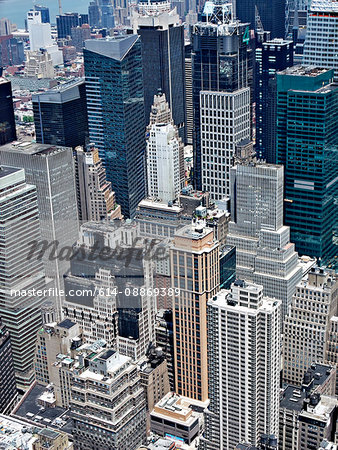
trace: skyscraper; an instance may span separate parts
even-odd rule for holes
[[[221,290],[208,304],[208,353],[209,393],[210,403],[205,415],[206,422],[205,437],[201,442],[203,450],[232,450],[238,442],[246,442],[257,446],[262,436],[266,434],[278,436],[279,404],[280,345],[281,311],[281,302],[263,296],[263,286],[238,280],[231,285],[231,290]]]
[[[88,148],[77,147],[74,152],[77,194],[79,218],[80,222],[97,221],[104,219],[110,219],[121,218],[120,206],[116,204],[115,194],[111,188],[111,183],[106,181],[106,173],[101,160],[98,154],[98,150],[93,146],[88,146]]]
[[[224,164],[232,157],[230,148],[225,149],[224,134],[229,131],[230,107],[228,114],[228,123],[224,117],[221,122],[221,107],[216,108],[220,103],[220,99],[216,100],[213,128],[215,126],[215,136],[210,137],[209,123],[201,123],[201,108],[203,95],[218,97],[218,93],[232,93],[248,86],[249,80],[248,68],[249,64],[248,59],[249,28],[247,24],[243,24],[233,18],[232,3],[208,2],[201,17],[202,21],[192,26],[191,32],[192,52],[192,87],[194,118],[194,180],[196,189],[203,190],[203,172],[206,180],[208,167],[203,167],[203,158],[208,159],[208,152]],[[216,149],[209,144],[209,139],[219,141]],[[250,109],[250,103],[244,107]],[[241,115],[246,115],[246,109]],[[247,129],[246,124],[242,127]],[[221,134],[220,138],[217,133]]]
[[[205,402],[208,398],[207,349],[207,324],[206,309],[207,301],[215,295],[219,287],[219,244],[214,238],[213,231],[202,223],[197,223],[183,227],[176,232],[173,245],[170,251],[172,286],[178,289],[180,293],[173,299],[174,305],[174,348],[176,392],[187,397]]]
[[[146,187],[145,178],[145,132],[141,45],[140,38],[136,35],[126,35],[113,38],[90,40],[85,42],[84,57],[87,97],[88,120],[90,140],[97,148],[106,168],[107,178],[116,194],[117,201],[121,206],[124,217],[131,217],[135,215],[137,205],[145,196]]]
[[[1,361],[0,370],[0,413],[9,413],[13,408],[18,397],[16,386],[15,373],[14,369],[12,352],[10,335],[6,327],[3,323],[0,316],[0,363]]]
[[[290,228],[283,225],[283,167],[259,162],[250,162],[234,166],[231,170],[231,218],[227,240],[227,244],[236,246],[236,272],[237,278],[263,285],[265,295],[282,301],[282,317],[286,314],[297,284],[302,279],[302,269],[298,262],[298,256],[294,249],[294,245],[290,241]]]
[[[9,142],[16,140],[16,129],[14,113],[14,109],[12,95],[11,82],[4,78],[0,78],[0,144],[3,145]]]
[[[150,116],[150,123],[148,128],[147,151],[148,196],[160,199],[165,203],[171,202],[178,198],[180,192],[184,185],[184,153],[183,144],[178,134],[178,130],[171,117],[171,112],[164,94],[155,96],[153,105]]]
[[[32,260],[42,260],[46,273],[47,281],[54,290],[55,299],[51,293],[50,300],[54,300],[57,311],[60,315],[61,310],[63,283],[63,276],[69,268],[69,260],[65,257],[58,257],[60,250],[70,248],[78,240],[78,218],[73,157],[71,148],[53,146],[26,142],[15,144],[10,144],[0,147],[0,164],[25,169],[26,180],[36,186],[39,215],[40,220],[41,238],[31,239]]]
[[[83,79],[78,79],[67,82],[47,91],[35,94],[32,97],[36,138],[36,142],[44,144],[51,144],[75,148],[77,146],[85,146],[88,142],[88,126],[85,83]]]
[[[259,42],[256,47],[256,75],[255,79],[256,127],[256,144],[255,148],[258,157],[263,159],[270,163],[276,163],[276,73],[289,67],[293,66],[293,42],[281,39],[275,39],[264,42]]]
[[[256,15],[258,11],[264,30],[271,32],[271,38],[285,38],[285,0],[275,0],[268,2],[264,0],[236,0],[236,17],[241,21],[245,23],[250,23],[250,29],[256,29]]]
[[[71,29],[74,27],[81,26],[88,23],[88,14],[79,14],[75,12],[66,12],[68,13],[61,14],[56,16],[56,20],[57,30],[58,39],[64,39],[71,36]]]
[[[337,38],[338,18],[338,3],[334,0],[312,0],[309,9],[308,14],[306,38],[304,44],[303,65],[314,65],[318,67],[329,69],[333,68],[335,71],[335,78],[338,78],[338,42]]]
[[[41,17],[42,23],[50,23],[50,17],[49,8],[45,6],[39,5],[34,5],[34,9],[41,12]]]
[[[45,279],[42,261],[29,257],[32,241],[40,239],[39,217],[36,187],[26,183],[24,170],[4,166],[0,167],[0,241],[2,245],[0,251],[0,314],[3,323],[10,332],[14,365],[17,386],[23,389],[28,388],[34,379],[33,363],[37,330],[41,325],[41,307],[45,299],[43,292],[45,285]],[[40,290],[39,296],[33,289]]]
[[[327,264],[333,262],[338,249],[335,235],[337,228],[337,219],[338,211],[334,201],[337,196],[338,182],[336,175],[338,156],[338,123],[336,119],[338,112],[338,85],[332,84],[333,70],[318,69],[312,66],[306,67],[296,66],[277,74],[277,163],[284,164],[285,172],[285,222],[291,229],[291,239],[299,253],[319,258],[321,264]]]
[[[142,47],[142,63],[143,69],[144,91],[145,113],[146,123],[149,123],[149,119],[154,97],[160,89],[165,95],[172,113],[174,124],[178,127],[180,136],[185,143],[185,85],[184,66],[185,62],[184,43],[184,25],[180,23],[180,20],[175,8],[171,9],[169,1],[163,0],[159,2],[154,2],[142,1],[138,3],[139,12],[134,14],[132,17],[134,32],[140,35]]]
[[[202,159],[201,163],[202,175],[202,190],[210,192],[210,195],[213,200],[221,200],[229,198],[230,192],[230,170],[233,164],[233,158],[235,153],[236,145],[243,141],[250,139],[250,90],[248,87],[230,92],[222,92],[200,91],[200,114],[201,136],[200,140]]]
[[[293,298],[291,307],[284,321],[284,353],[283,378],[285,382],[295,385],[300,385],[303,379],[304,374],[311,365],[316,362],[323,363],[326,357],[328,335],[330,330],[330,321],[333,316],[337,316],[338,300],[338,280],[334,272],[329,272],[325,269],[317,268],[313,268],[308,274],[297,286],[296,292]]]

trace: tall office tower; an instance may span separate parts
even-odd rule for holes
[[[324,269],[318,268],[313,268],[309,273],[297,286],[296,292],[293,298],[292,304],[284,322],[284,360],[283,377],[286,382],[295,385],[301,384],[304,374],[311,364],[317,362],[324,362],[326,357],[327,341],[330,328],[330,321],[332,317],[337,315],[338,299],[338,279],[335,274]]]
[[[67,82],[47,91],[35,94],[32,97],[36,138],[36,142],[44,144],[53,144],[75,148],[77,146],[85,146],[88,142],[88,126],[85,82],[81,79],[77,79]]]
[[[2,321],[10,333],[15,373],[17,386],[22,389],[28,388],[34,379],[33,363],[37,331],[41,324],[41,313],[40,309],[45,299],[41,291],[39,296],[32,290],[42,290],[46,287],[42,261],[30,258],[31,241],[40,240],[39,216],[36,187],[26,183],[24,170],[5,166],[1,166],[0,173],[0,241],[2,245],[0,252],[0,314]]]
[[[202,448],[206,450],[232,450],[238,442],[247,442],[252,445],[258,445],[263,435],[278,435],[279,417],[280,340],[281,322],[281,302],[271,298],[263,297],[263,286],[238,280],[227,290],[221,290],[208,304],[208,347],[209,393],[210,403],[206,414],[205,439]]]
[[[183,143],[179,135],[177,127],[174,125],[168,103],[164,94],[154,96],[154,101],[150,115],[150,123],[148,128],[147,149],[147,168],[148,196],[160,199],[165,203],[171,202],[178,198],[179,194],[184,186],[184,152]]]
[[[10,334],[6,327],[2,322],[1,317],[0,318],[0,413],[5,414],[11,412],[18,398],[13,361]]]
[[[6,36],[11,34],[13,30],[13,25],[10,21],[10,20],[4,17],[0,19],[0,36]]]
[[[72,320],[79,322],[88,341],[104,338],[112,347],[117,348],[120,353],[138,360],[146,354],[150,343],[155,342],[155,324],[156,298],[153,294],[153,262],[158,256],[153,241],[138,237],[138,230],[134,223],[122,223],[118,221],[107,221],[102,223],[89,222],[81,226],[79,241],[74,248],[74,255],[71,260],[71,271],[65,282],[66,288],[65,315]],[[74,297],[74,292],[79,289],[86,293],[79,298]]]
[[[88,7],[89,25],[92,27],[100,27],[101,23],[100,22],[100,10],[98,2],[98,0],[91,0]]]
[[[256,29],[256,15],[259,14],[264,30],[271,32],[271,38],[284,38],[285,34],[285,0],[274,0],[267,2],[264,0],[236,0],[235,4],[236,6],[236,17],[241,21],[245,23],[250,23],[250,29]]]
[[[338,151],[338,123],[336,119],[338,112],[338,88],[337,84],[331,84],[333,76],[333,70],[296,66],[277,74],[277,164],[284,164],[285,182],[285,222],[291,229],[291,240],[296,244],[296,249],[300,254],[318,257],[320,264],[327,264],[334,260],[338,247],[335,238],[338,214],[334,199],[337,195],[338,181],[336,174]]]
[[[193,144],[193,106],[192,83],[192,65],[191,44],[185,46],[185,88],[186,110],[186,144]]]
[[[57,30],[58,39],[63,39],[71,36],[71,29],[74,27],[81,26],[84,24],[88,24],[89,20],[88,19],[88,14],[82,14],[67,12],[68,13],[61,14],[56,16],[56,20]]]
[[[295,30],[300,29],[306,30],[307,22],[307,11],[311,3],[311,0],[286,0],[285,5],[285,36],[288,40],[294,37]]]
[[[210,160],[209,166],[213,165],[210,156],[221,163],[222,168],[232,158],[232,148],[228,145],[225,149],[225,137],[227,133],[238,132],[237,121],[243,128],[243,138],[248,132],[248,125],[246,124],[247,110],[251,106],[245,104],[249,95],[248,91],[240,89],[248,87],[249,31],[248,24],[241,23],[233,18],[232,7],[230,3],[225,4],[217,1],[206,5],[202,17],[202,21],[192,26],[191,36],[192,48],[192,87],[194,118],[194,181],[196,190],[203,190],[203,177],[207,179],[208,166],[203,167],[203,163],[207,164],[206,159]],[[202,121],[201,112],[203,100],[213,105],[212,107],[213,115],[209,117],[203,116],[204,123]],[[233,109],[235,104],[239,107],[238,102],[239,98],[243,105],[240,117],[235,119],[229,115],[236,113]],[[228,102],[227,112],[228,118],[221,115],[220,102]],[[206,124],[214,120],[213,125]],[[211,129],[216,133],[209,133]]]
[[[3,67],[8,66],[19,65],[23,64],[24,60],[24,47],[23,42],[19,39],[13,37],[13,35],[9,35],[7,36],[0,36],[0,66]]]
[[[104,219],[110,219],[121,218],[121,210],[120,206],[116,204],[115,195],[111,188],[111,183],[106,181],[106,173],[96,148],[89,145],[87,149],[81,147],[77,147],[74,152],[76,180],[78,208],[80,222],[97,221]]]
[[[84,45],[85,40],[87,40],[91,38],[91,32],[90,25],[88,24],[83,24],[82,26],[74,27],[71,30],[71,37],[72,43],[75,47],[78,52],[82,52]]]
[[[16,133],[16,129],[14,113],[14,109],[12,95],[11,82],[4,78],[0,78],[0,144],[3,145],[9,142],[15,141],[17,138]]]
[[[140,38],[135,35],[127,35],[111,38],[85,41],[84,61],[87,95],[87,103],[90,140],[97,148],[106,168],[107,178],[116,194],[117,202],[121,205],[123,217],[134,217],[138,203],[145,197],[146,186],[145,167],[145,133],[141,44]]]
[[[338,20],[338,3],[334,0],[313,0],[310,5],[308,13],[307,30],[304,48],[303,65],[314,65],[318,67],[335,70],[335,78],[338,78],[338,42],[337,38]]]
[[[51,31],[51,27],[50,23],[44,23],[42,20],[42,12],[35,10],[30,10],[27,14],[27,25],[29,33],[29,37],[30,49],[31,52],[39,51],[41,49],[45,49],[51,57],[54,65],[58,65],[63,63],[63,59],[62,52],[58,47],[56,42],[52,38]]]
[[[207,322],[206,313],[207,301],[215,295],[219,286],[219,244],[214,238],[214,232],[202,222],[186,226],[177,231],[175,235],[173,245],[170,251],[172,286],[179,289],[179,295],[173,299],[174,305],[174,352],[176,392],[187,397],[204,402],[208,399],[207,348]]]
[[[97,354],[91,355],[84,359],[87,369],[80,374],[74,377],[72,388],[72,396],[71,413],[73,420],[72,434],[75,442],[75,448],[80,450],[107,448],[112,450],[129,449],[136,449],[146,442],[146,405],[144,392],[137,366],[127,357],[121,355],[110,349]]]
[[[37,190],[37,196],[41,234],[41,238],[31,239],[31,261],[43,261],[48,285],[54,290],[50,297],[55,301],[57,313],[61,313],[63,277],[69,268],[69,261],[62,252],[63,248],[67,255],[67,248],[71,247],[78,239],[78,220],[75,179],[73,156],[70,148],[25,142],[17,144],[8,144],[0,147],[0,164],[24,169],[27,181],[35,185]]]
[[[33,8],[35,11],[39,11],[41,14],[41,19],[42,23],[50,23],[50,15],[49,8],[45,6],[35,4]]]
[[[280,39],[276,39],[256,44],[256,75],[255,79],[256,127],[256,144],[255,148],[257,157],[264,159],[269,163],[276,163],[276,127],[277,123],[276,116],[276,73],[289,67],[293,66],[293,45],[292,41]]]
[[[169,1],[162,0],[158,2],[141,1],[138,5],[140,10],[132,16],[133,29],[141,38],[144,92],[145,112],[146,123],[149,123],[149,119],[154,97],[160,89],[165,95],[170,107],[175,125],[178,127],[181,139],[185,142],[185,83],[184,66],[185,62],[184,41],[184,25],[180,23],[180,18],[175,9],[171,9]]]
[[[298,256],[294,249],[294,245],[290,241],[290,228],[283,225],[283,166],[270,165],[263,162],[249,162],[242,165],[237,165],[231,169],[231,218],[227,240],[227,244],[236,246],[236,274],[238,278],[263,285],[264,289],[264,295],[282,300],[282,317],[286,314],[297,284],[302,279],[302,269],[298,262]]]
[[[100,10],[100,26],[107,29],[112,28],[115,26],[114,7],[111,1],[112,0],[99,0]]]
[[[241,141],[250,139],[250,88],[243,88],[232,92],[212,92],[200,91],[200,98],[201,151],[202,159],[201,163],[202,177],[202,190],[209,192],[212,200],[221,200],[229,198],[230,192],[230,170],[233,164],[233,159],[236,147]]]

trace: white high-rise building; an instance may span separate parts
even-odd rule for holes
[[[177,127],[173,123],[169,106],[165,99],[165,94],[155,96],[150,118],[150,124],[148,128],[149,136],[147,143],[147,164],[148,186],[148,196],[160,199],[166,203],[177,199],[180,192],[184,185],[184,157],[183,144],[179,136]]]
[[[201,91],[200,96],[201,145],[202,167],[202,190],[210,192],[211,199],[217,200],[222,200],[230,196],[230,170],[233,164],[233,157],[235,152],[236,144],[246,139],[250,139],[250,88],[243,88],[232,92],[223,92]]]
[[[324,268],[317,267],[311,269],[307,276],[303,278],[297,287],[289,312],[284,321],[284,353],[283,376],[285,382],[294,385],[300,385],[306,372],[313,363],[322,363],[325,361],[329,343],[329,335],[331,328],[331,319],[337,315],[338,289],[338,278],[334,271],[330,271]]]
[[[290,241],[290,228],[283,225],[283,178],[284,170],[281,166],[252,161],[244,164],[234,166],[231,170],[231,218],[227,243],[236,246],[236,272],[237,278],[263,285],[264,289],[264,295],[282,300],[283,318],[290,304],[297,285],[303,275],[303,270],[298,261],[298,255],[295,251],[294,246]]]
[[[52,38],[51,33],[51,27],[50,23],[43,23],[41,16],[41,11],[32,10],[27,12],[27,25],[29,33],[30,50],[35,52],[41,49],[45,49],[52,59],[54,67],[55,65],[63,64],[63,58],[62,51],[58,47],[56,43]]]
[[[25,170],[0,165],[0,315],[10,334],[15,374],[18,387],[25,389],[29,387],[34,380],[34,373],[33,364],[36,338],[36,334],[42,322],[41,313],[41,307],[45,300],[45,279],[42,261],[35,258],[30,258],[31,243],[40,239],[40,226],[36,187],[26,182]],[[35,291],[39,291],[39,295]]]
[[[208,368],[210,404],[206,413],[205,439],[200,443],[203,450],[233,450],[239,442],[246,442],[254,446],[258,444],[262,434],[278,436],[279,415],[280,334],[281,324],[281,302],[272,298],[263,297],[263,286],[237,280],[229,290],[221,290],[214,299],[208,301]]]
[[[335,77],[338,78],[338,2],[335,0],[313,0],[308,12],[306,40],[304,45],[303,64],[305,65],[309,64],[329,69],[335,69]]]

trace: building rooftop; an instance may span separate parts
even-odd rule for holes
[[[33,443],[36,442],[36,433],[41,430],[36,427],[27,425],[26,423],[18,420],[10,416],[0,415],[0,448],[9,450],[20,449],[20,448],[29,450],[33,449]]]
[[[337,0],[312,0],[310,7],[310,14],[313,12],[324,12],[331,13],[329,12],[337,13],[338,11],[338,4]]]
[[[22,142],[16,141],[11,143],[6,144],[0,147],[0,154],[2,151],[6,152],[21,153],[29,155],[46,156],[52,156],[55,154],[65,151],[67,147],[58,146],[46,144],[42,144],[29,141],[24,141]]]
[[[122,61],[123,59],[135,43],[139,38],[139,35],[132,34],[134,35],[126,35],[120,36],[108,37],[101,39],[85,40],[85,49],[98,54],[104,56],[117,60]]]
[[[338,402],[337,397],[321,395],[320,400],[317,404],[313,406],[310,403],[307,407],[307,410],[302,412],[301,415],[302,418],[309,418],[324,422],[331,420],[330,416],[333,410],[338,407]]]
[[[66,319],[64,320],[58,324],[57,325],[57,326],[62,328],[69,329],[76,325],[76,323],[71,321],[72,320]]]
[[[183,397],[172,392],[168,392],[155,406],[151,413],[151,416],[156,416],[165,419],[174,421],[174,422],[182,425],[189,426],[193,424],[198,419],[198,415],[194,411],[190,404],[191,400],[187,398]]]
[[[32,95],[32,101],[39,103],[62,103],[80,98],[79,87],[84,83],[84,79],[80,78],[76,78],[78,79],[71,80],[56,86],[51,89],[44,92],[40,92]]]
[[[263,43],[263,47],[266,46],[273,46],[271,45],[280,46],[286,46],[291,44],[294,42],[291,40],[284,39],[278,38],[274,38],[274,39],[267,41]]]
[[[297,387],[293,386],[287,386],[285,390],[283,391],[282,398],[280,402],[280,408],[284,408],[290,410],[298,411],[302,411],[304,401],[307,395],[308,394]]]
[[[291,67],[287,68],[282,71],[278,72],[278,74],[287,75],[298,76],[302,76],[315,77],[319,75],[323,74],[329,71],[331,69],[327,69],[315,66],[307,65],[309,66],[296,65]]]
[[[195,223],[187,225],[181,228],[175,233],[175,237],[182,237],[187,238],[193,240],[198,240],[210,234],[210,236],[213,232],[212,228],[207,227],[204,221],[202,220],[203,221],[198,221]]]
[[[46,392],[46,387],[36,384],[31,391],[24,397],[15,409],[12,414],[15,417],[26,422],[31,425],[45,427],[47,426],[54,429],[63,431],[71,435],[72,425],[72,420],[69,416],[68,410],[57,406],[48,408],[43,407],[39,402],[39,398]]]
[[[22,171],[24,169],[20,169],[12,167],[4,166],[0,166],[0,179],[8,176],[13,174],[13,173]]]

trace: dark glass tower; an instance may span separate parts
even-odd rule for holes
[[[33,106],[36,135],[36,142],[46,144],[54,144],[68,147],[85,146],[88,139],[88,126],[85,83],[83,80],[76,80],[64,84],[59,87],[50,90],[39,94],[33,95]]]
[[[338,85],[332,83],[333,77],[333,70],[318,69],[312,66],[306,67],[296,66],[277,74],[277,162],[285,165],[285,224],[291,226],[291,241],[295,243],[297,251],[302,255],[316,256],[321,264],[334,264],[338,249],[337,242],[337,221],[338,209],[336,203],[338,192],[337,168],[338,160]]]
[[[276,163],[276,78],[275,76],[276,72],[281,71],[293,65],[293,45],[292,41],[286,41],[278,38],[264,42],[258,40],[256,48],[256,65],[255,88],[256,118],[256,152],[258,157],[264,159],[269,163]],[[260,33],[257,38],[262,37],[267,34]]]
[[[201,17],[202,21],[192,26],[191,34],[192,48],[192,85],[194,124],[194,183],[196,189],[202,190],[201,169],[201,158],[200,101],[200,91],[217,91],[232,92],[249,85],[250,71],[249,26],[232,19],[228,5],[220,2],[208,3]]]
[[[16,140],[16,132],[14,112],[13,102],[12,95],[11,82],[3,78],[0,78],[0,145],[3,145],[9,142]]]
[[[16,385],[15,374],[12,355],[11,344],[10,336],[8,331],[2,323],[1,316],[0,319],[0,413],[9,413],[13,407],[16,399],[17,399],[17,392]]]
[[[45,6],[38,5],[34,5],[34,9],[41,12],[41,19],[42,23],[50,23],[50,17],[49,8]]]
[[[66,13],[56,16],[57,34],[59,39],[63,39],[71,36],[71,29],[74,27],[81,26],[84,24],[88,24],[89,20],[88,18],[88,14],[69,13]]]
[[[184,38],[184,25],[180,23],[180,19],[178,15],[168,8],[168,2],[163,2],[151,3],[139,2],[139,13],[135,19],[134,26],[134,31],[141,35],[144,90],[145,114],[146,124],[149,123],[150,112],[154,99],[154,95],[158,94],[159,89],[165,94],[171,110],[174,122],[179,130],[180,137],[185,141],[185,82],[184,69],[185,61]],[[146,14],[151,7],[151,15]]]
[[[87,95],[87,105],[90,141],[96,145],[103,160],[106,168],[107,178],[112,184],[112,188],[116,193],[117,203],[121,205],[123,216],[128,217],[134,217],[138,203],[145,197],[145,129],[143,87],[141,43],[139,36],[135,35],[126,35],[112,38],[85,41],[84,59]]]
[[[285,34],[285,0],[236,0],[236,16],[240,21],[251,24],[251,28],[255,30],[256,20],[256,7],[263,25],[264,31],[270,31],[272,39],[277,38],[284,38]]]

